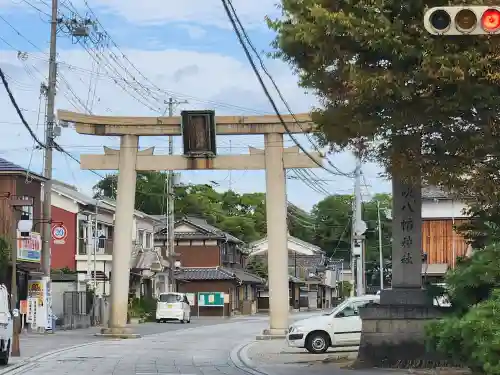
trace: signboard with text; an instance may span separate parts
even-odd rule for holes
[[[68,232],[66,227],[62,224],[57,224],[52,227],[52,237],[54,241],[54,244],[65,244]]]
[[[41,235],[35,232],[31,232],[29,237],[21,237],[21,233],[17,230],[17,260],[26,262],[41,263],[41,252],[42,244]]]
[[[202,292],[198,293],[198,306],[203,307],[208,307],[212,306],[217,307],[223,307],[225,302],[224,297],[224,293],[222,292]]]

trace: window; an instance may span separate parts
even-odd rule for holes
[[[336,315],[338,317],[346,317],[355,316],[359,315],[359,309],[360,307],[364,307],[375,302],[372,300],[368,301],[364,300],[366,301],[358,301],[351,303],[348,304],[344,309],[339,311]]]
[[[145,248],[150,249],[152,246],[152,233],[146,233],[146,235],[145,240],[146,238]]]
[[[173,303],[181,302],[183,300],[181,295],[175,294],[161,294],[159,300],[160,302]]]
[[[139,230],[138,232],[138,236],[137,243],[138,245],[143,246],[144,244],[144,232],[143,230]]]

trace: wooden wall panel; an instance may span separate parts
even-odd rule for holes
[[[463,256],[466,254],[468,245],[462,236],[453,230],[453,226],[458,226],[466,220],[455,220],[453,225],[452,219],[439,219],[437,220],[423,220],[422,229],[423,249],[427,254],[429,264],[446,263],[451,266],[454,265],[456,257]],[[455,260],[453,254],[453,253],[455,253]]]
[[[11,206],[8,198],[3,198],[5,199],[0,199],[0,236],[4,237],[14,245],[15,245],[15,236],[16,238],[15,229],[15,219],[12,206]],[[16,193],[16,181],[10,176],[0,176],[0,194],[10,193],[14,196]]]

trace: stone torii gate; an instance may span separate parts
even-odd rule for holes
[[[103,330],[102,334],[122,336],[127,334],[126,330],[128,299],[129,269],[132,247],[130,236],[133,225],[133,216],[135,201],[136,171],[191,170],[266,170],[266,202],[267,230],[270,250],[268,256],[270,300],[270,328],[263,333],[272,336],[285,336],[288,326],[288,313],[289,307],[288,292],[287,209],[285,169],[296,168],[315,168],[321,164],[321,156],[317,153],[311,153],[313,160],[299,151],[299,147],[283,148],[283,135],[288,132],[296,134],[313,131],[313,124],[308,114],[300,114],[293,116],[282,116],[287,126],[286,130],[277,116],[214,116],[215,123],[212,125],[217,135],[249,135],[264,134],[265,150],[249,147],[249,154],[235,155],[219,155],[211,157],[188,157],[184,155],[154,155],[154,147],[138,151],[138,136],[179,136],[183,134],[183,117],[120,117],[88,115],[59,110],[58,115],[59,121],[74,123],[77,133],[100,136],[120,136],[120,150],[115,150],[104,147],[104,155],[81,155],[81,168],[97,170],[119,170],[118,180],[116,214],[113,249],[111,288],[111,309],[109,327]]]

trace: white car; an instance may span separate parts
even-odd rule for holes
[[[8,365],[9,359],[11,353],[12,347],[13,323],[13,318],[10,311],[9,304],[9,293],[4,284],[0,284],[0,365]],[[19,316],[18,310],[17,309],[13,311],[16,317]]]
[[[156,318],[156,322],[177,321],[181,323],[191,323],[191,310],[189,302],[187,296],[183,293],[178,293],[170,292],[168,293],[161,293],[157,299]]]
[[[362,296],[349,298],[336,307],[332,312],[325,314],[298,321],[292,324],[289,328],[287,336],[288,345],[292,347],[305,348],[311,353],[315,354],[324,353],[331,347],[346,347],[359,346],[362,326],[362,322],[359,316],[359,308],[371,303],[379,303],[381,297],[377,295],[364,295]]]

